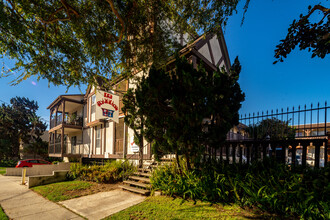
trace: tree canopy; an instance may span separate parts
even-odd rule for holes
[[[299,45],[300,50],[304,50],[307,49],[312,52],[312,58],[316,56],[323,58],[330,52],[330,9],[323,6],[319,4],[313,6],[309,6],[308,10],[308,14],[304,16],[301,14],[298,21],[294,20],[290,26],[287,34],[285,39],[281,40],[280,44],[276,46],[275,55],[276,60],[274,64],[278,62],[278,61],[283,62],[283,58],[287,57],[295,47]],[[320,18],[316,23],[311,22],[311,16],[318,12],[321,14]]]
[[[41,141],[39,137],[43,134],[47,127],[45,123],[41,121],[40,117],[37,116],[36,111],[38,110],[38,106],[37,102],[24,97],[15,97],[10,100],[11,105],[2,104],[0,107],[0,143],[1,151],[0,157],[19,157],[19,147],[21,142],[27,144],[38,141]]]
[[[184,155],[189,169],[191,163],[199,162],[201,157],[205,152],[207,146],[218,148],[223,141],[225,141],[227,132],[238,122],[238,111],[244,98],[244,96],[237,81],[241,67],[237,58],[230,71],[226,72],[224,68],[214,72],[208,72],[201,65],[198,69],[194,69],[193,65],[188,62],[185,57],[181,58],[177,57],[175,63],[175,68],[170,72],[152,67],[148,76],[142,79],[134,91],[136,106],[139,110],[139,114],[143,115],[144,134],[146,138],[152,145],[153,152],[157,156],[169,153],[174,153],[178,155]],[[132,111],[129,114],[137,115],[137,111]]]
[[[134,0],[96,0],[92,1],[86,0],[79,1],[63,0],[54,1],[34,0],[29,1],[23,0],[1,0],[0,5],[0,54],[14,59],[15,65],[14,70],[22,70],[22,74],[14,81],[17,83],[34,75],[39,79],[43,78],[56,85],[63,84],[69,86],[95,82],[95,75],[102,75],[107,79],[111,79],[118,74],[129,74],[133,71],[139,70],[152,64],[158,66],[164,63],[175,50],[181,47],[178,43],[179,33],[184,34],[188,38],[207,31],[218,33],[222,25],[226,24],[227,19],[236,9],[239,0],[229,1],[207,0],[200,1],[184,0],[180,1],[168,0],[163,1],[153,0],[148,1]]]
[[[294,127],[289,126],[289,121],[283,121],[276,118],[268,118],[261,121],[255,125],[250,125],[247,129],[248,132],[251,138],[259,140],[267,140],[265,139],[274,140],[283,140],[293,139],[295,138],[296,130]]]

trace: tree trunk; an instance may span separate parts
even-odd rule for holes
[[[186,151],[185,155],[186,159],[187,170],[191,170],[191,168],[190,159],[188,154]]]
[[[177,166],[179,170],[180,175],[182,172],[180,163],[178,155],[178,150],[176,150],[175,153],[176,160]]]
[[[140,139],[139,143],[140,141],[139,154],[139,168],[142,168],[143,164],[143,149],[144,145],[143,140],[143,136],[140,136],[139,139]]]

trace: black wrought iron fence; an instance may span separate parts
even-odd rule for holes
[[[277,158],[277,160],[290,164],[295,165],[322,167],[330,163],[330,151],[328,138],[330,135],[330,122],[328,122],[328,112],[330,108],[326,101],[322,107],[320,104],[307,106],[307,105],[283,109],[284,108],[268,111],[263,111],[255,113],[241,115],[239,121],[239,125],[234,127],[227,135],[227,142],[219,149],[214,154],[222,157],[219,158],[232,162],[244,162],[249,163],[254,160],[262,159],[267,156]]]
[[[328,113],[330,106],[328,106],[326,101],[322,107],[320,104],[307,106],[307,105],[283,109],[270,110],[241,115],[239,121],[240,125],[236,127],[236,134],[240,134],[233,138],[228,138],[231,140],[240,139],[238,138],[260,140],[267,139],[293,139],[309,137],[322,137],[327,136],[330,130],[330,124],[328,116]]]

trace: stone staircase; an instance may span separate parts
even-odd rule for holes
[[[143,165],[143,168],[138,168],[137,172],[134,172],[133,175],[129,176],[128,179],[123,181],[123,185],[118,186],[125,190],[141,194],[146,196],[150,195],[150,189],[151,187],[150,182],[150,178],[153,167],[154,169],[157,165],[157,163],[153,161],[145,161]]]
[[[168,163],[172,161],[172,159],[163,158],[160,163],[157,162],[153,160],[145,160],[142,168],[138,168],[137,172],[133,173],[133,175],[129,176],[127,180],[124,180],[122,185],[118,186],[122,189],[136,193],[147,196],[150,195],[150,190],[151,186],[150,182],[150,178],[152,170],[165,163]]]

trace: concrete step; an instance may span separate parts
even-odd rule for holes
[[[150,173],[152,170],[148,168],[138,168],[138,170],[139,172]]]
[[[120,185],[119,187],[125,190],[132,191],[130,192],[134,192],[144,195],[148,195],[150,194],[150,190],[141,189],[139,188],[133,187],[126,185]]]
[[[161,158],[160,161],[163,162],[170,162],[175,161],[175,158]]]
[[[138,172],[134,172],[134,175],[138,176],[149,177],[151,176],[151,173]]]
[[[127,180],[122,182],[125,184],[127,184],[133,186],[138,186],[143,188],[148,189],[150,188],[150,184],[143,183],[134,181]]]
[[[150,183],[150,179],[149,178],[134,176],[129,176],[129,179],[140,181],[148,183]]]
[[[152,168],[157,168],[158,166],[158,164],[152,164],[148,166]]]

